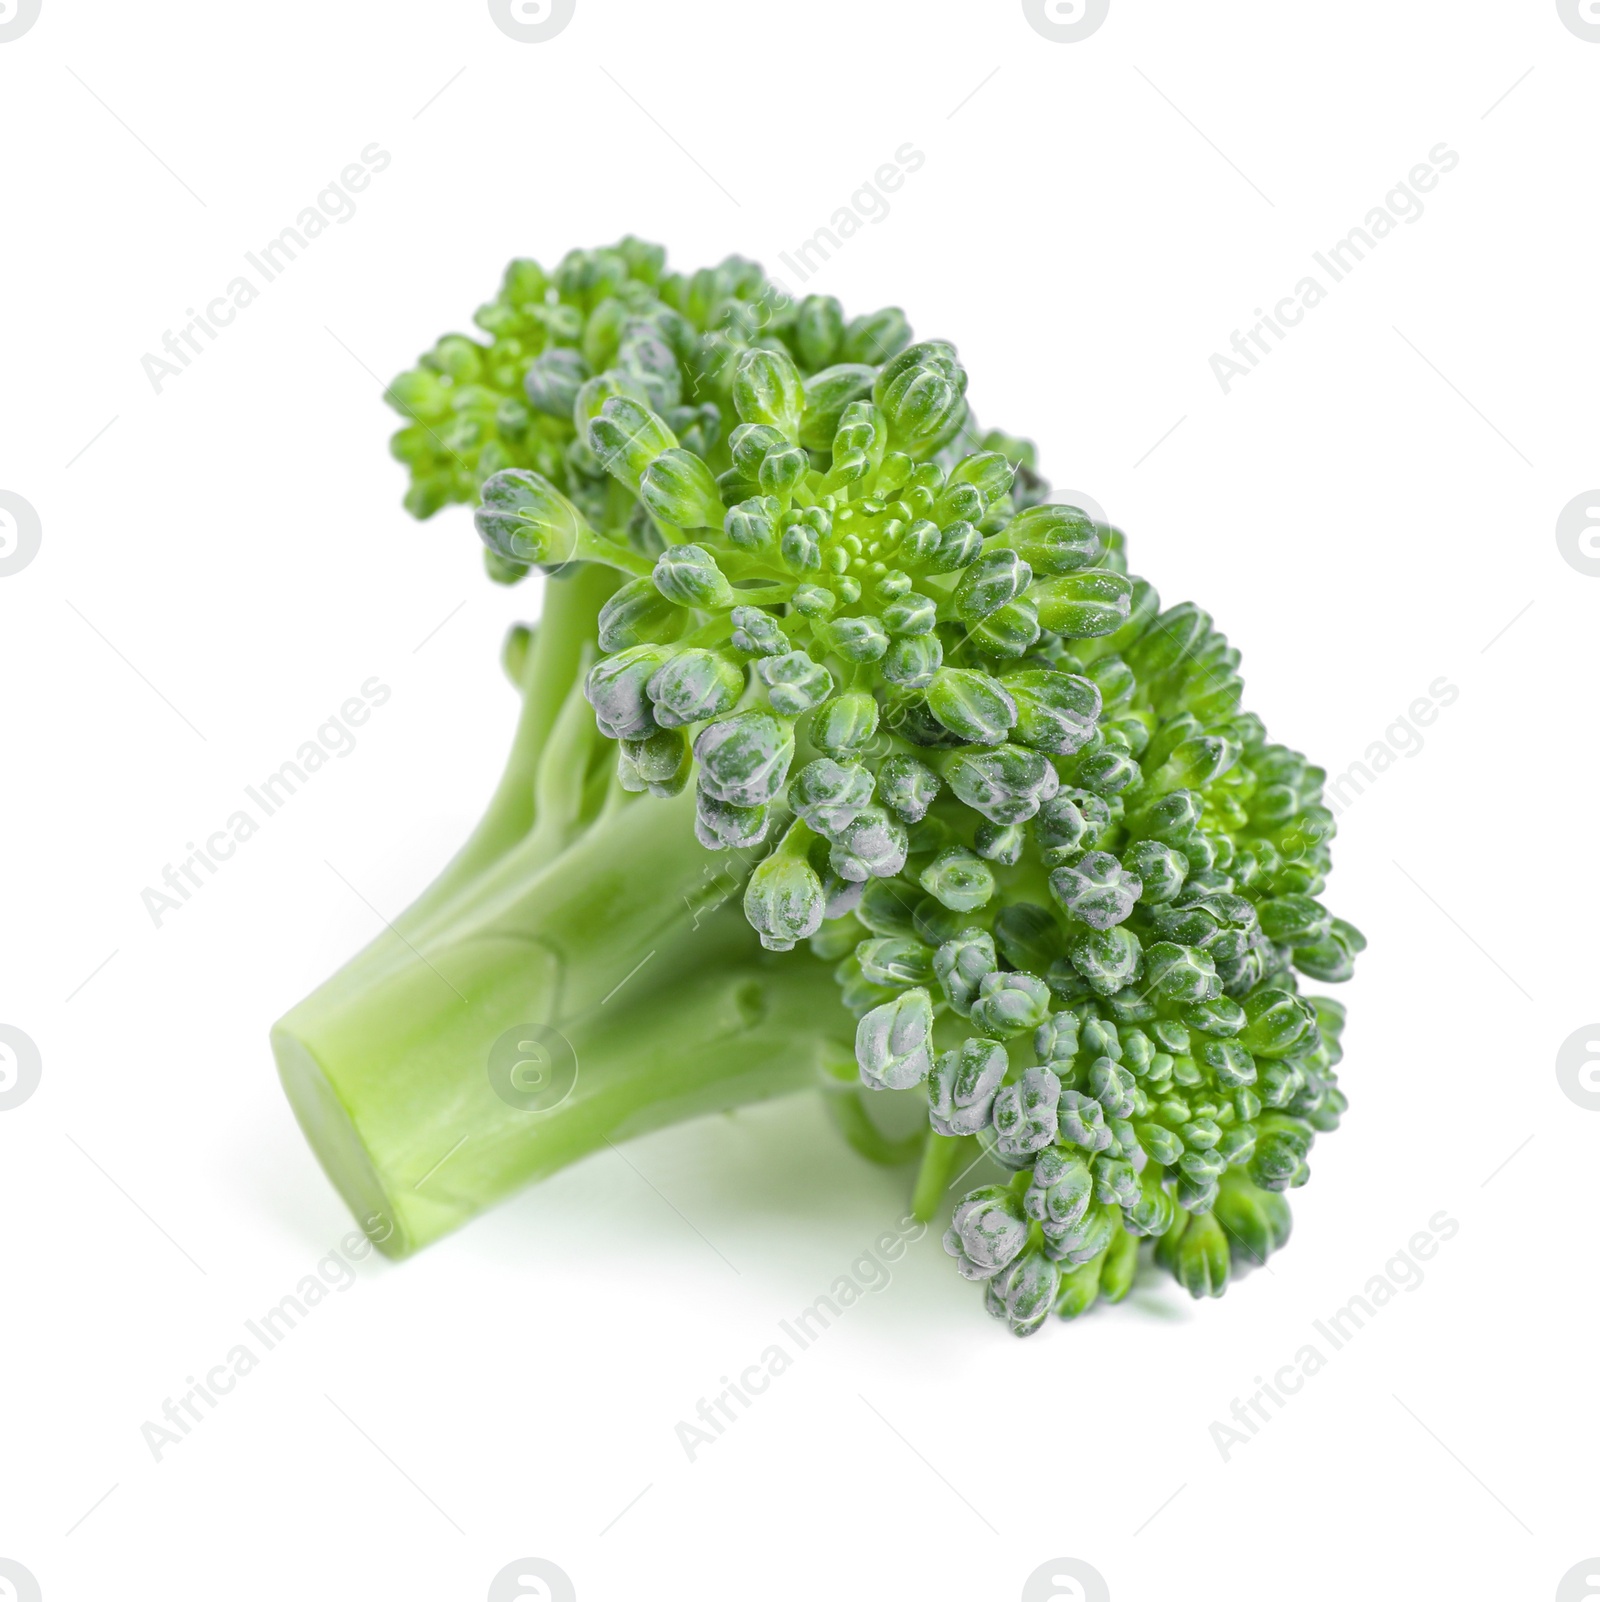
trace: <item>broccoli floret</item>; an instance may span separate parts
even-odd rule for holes
[[[549,574],[542,624],[507,648],[525,714],[506,780],[477,836],[396,928],[279,1025],[278,1057],[301,1119],[351,1202],[396,1224],[389,1250],[419,1246],[504,1193],[614,1137],[819,1081],[846,1138],[879,1162],[921,1157],[913,1211],[931,1219],[955,1176],[984,1159],[1010,1178],[960,1200],[945,1247],[1018,1335],[1128,1294],[1144,1241],[1193,1296],[1221,1295],[1234,1262],[1260,1262],[1289,1235],[1288,1189],[1305,1182],[1314,1135],[1335,1128],[1345,1104],[1335,1074],[1344,1009],[1298,985],[1347,980],[1363,938],[1320,904],[1334,828],[1315,769],[1243,711],[1238,653],[1193,604],[1168,607],[1128,567],[1123,533],[1049,499],[1028,443],[975,426],[954,348],[917,341],[896,309],[848,322],[831,298],[791,302],[741,259],[688,277],[666,273],[660,250],[628,239],[610,250],[573,253],[553,274],[517,261],[477,320],[492,344],[449,335],[391,388],[415,514],[470,500],[492,578]],[[527,1139],[516,1105],[494,1096],[483,1064],[520,1027],[536,1064],[547,1029],[575,1059],[575,1087]],[[890,1141],[870,1113],[874,1093],[926,1095],[927,1135]],[[411,1181],[467,1142],[435,1185]]]

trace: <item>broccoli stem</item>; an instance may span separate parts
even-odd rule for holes
[[[913,1194],[912,1215],[925,1224],[933,1219],[938,1210],[958,1157],[967,1148],[976,1144],[970,1136],[944,1136],[931,1129],[928,1133]]]
[[[381,1250],[398,1258],[430,1242],[524,1185],[609,1144],[688,1118],[816,1086],[822,1065],[851,1055],[831,973],[806,952],[765,953],[740,911],[739,893],[750,864],[737,855],[710,859],[694,838],[692,791],[668,801],[625,795],[611,773],[612,747],[597,734],[578,682],[592,642],[593,617],[613,580],[584,574],[550,585],[544,618],[525,675],[525,706],[506,773],[479,828],[438,879],[386,931],[276,1025],[271,1039],[293,1110],[330,1178]],[[542,1071],[568,1092],[558,1104],[531,1111],[506,1068]]]

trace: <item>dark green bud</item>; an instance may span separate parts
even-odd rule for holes
[[[979,493],[984,509],[1009,492],[1015,475],[1015,468],[1004,453],[994,450],[986,450],[965,457],[950,470],[947,481],[952,485],[971,484]]]
[[[984,860],[962,847],[951,847],[938,855],[918,878],[925,891],[946,907],[961,912],[971,911],[987,903],[993,896],[996,886],[993,872]]]
[[[708,724],[695,739],[694,754],[701,767],[700,785],[711,797],[738,807],[757,807],[771,800],[783,788],[794,749],[792,726],[764,713],[747,712]]]
[[[1026,901],[1008,903],[996,916],[994,930],[996,944],[1008,963],[1014,968],[1042,974],[1063,952],[1062,934],[1052,914],[1045,908]]]
[[[987,1034],[1004,1039],[1037,1029],[1049,1014],[1050,992],[1043,981],[1029,973],[996,971],[986,974],[981,981],[979,995],[971,1010],[972,1021]]]
[[[1089,566],[1100,554],[1100,538],[1095,524],[1078,507],[1041,505],[1022,511],[1007,525],[1004,538],[1036,574],[1046,577],[1057,577]]]
[[[897,307],[888,307],[877,312],[856,317],[850,321],[844,335],[840,357],[845,361],[881,365],[896,356],[911,340],[911,330],[903,312]]]
[[[1129,753],[1117,747],[1108,746],[1098,752],[1081,759],[1072,770],[1072,777],[1079,787],[1104,796],[1110,797],[1143,785],[1143,775],[1138,764]]]
[[[872,879],[862,887],[856,913],[858,922],[876,935],[923,939],[914,911],[919,898],[914,887],[899,879]]]
[[[653,794],[664,797],[678,794],[687,782],[691,764],[688,743],[680,730],[662,728],[641,739],[627,739],[622,742],[623,752],[641,783]]]
[[[1064,1226],[1045,1225],[1045,1251],[1052,1259],[1074,1265],[1090,1265],[1107,1251],[1118,1225],[1117,1214],[1103,1207],[1096,1205],[1090,1207],[1077,1223]]]
[[[654,459],[645,470],[639,486],[639,497],[651,513],[663,522],[684,528],[722,528],[725,512],[715,479],[702,459],[688,451],[674,448]]]
[[[1130,832],[1136,839],[1149,838],[1182,850],[1190,843],[1198,827],[1203,807],[1202,799],[1191,791],[1181,791],[1166,796],[1154,804],[1142,808],[1130,823]]]
[[[744,674],[735,664],[713,651],[693,649],[676,654],[651,677],[648,687],[656,722],[667,730],[722,715],[735,707],[745,686]]]
[[[856,1058],[863,1082],[873,1089],[907,1089],[922,1082],[931,1070],[932,1010],[928,991],[915,988],[875,1008],[859,1021],[856,1036]]]
[[[801,377],[792,360],[780,351],[756,347],[747,352],[736,367],[732,389],[735,408],[742,422],[766,424],[778,429],[789,442],[797,442],[805,398]]]
[[[1001,607],[973,627],[969,638],[974,650],[983,654],[1013,659],[1024,657],[1040,638],[1041,631],[1035,606],[1031,599],[1024,596]]]
[[[1324,982],[1343,982],[1353,976],[1355,956],[1365,949],[1366,940],[1355,927],[1344,920],[1335,918],[1330,921],[1328,932],[1320,941],[1296,946],[1293,952],[1294,965],[1308,977]]]
[[[524,376],[523,386],[527,399],[534,409],[546,415],[562,419],[570,419],[579,388],[591,375],[582,357],[575,349],[551,348],[540,353],[529,366]]]
[[[752,874],[743,898],[746,919],[758,933],[766,950],[789,951],[798,940],[809,938],[822,924],[825,902],[822,883],[803,857],[791,857],[781,849],[761,862]]]
[[[1058,1072],[1065,1078],[1079,1049],[1079,1020],[1073,1012],[1060,1012],[1050,1016],[1035,1030],[1034,1041],[1035,1053],[1042,1062],[1056,1065]]]
[[[1154,840],[1145,840],[1137,843],[1123,853],[1123,860],[1126,867],[1139,878],[1143,887],[1140,900],[1147,905],[1163,904],[1171,901],[1182,889],[1188,870],[1188,863],[1181,853]]]
[[[841,695],[821,706],[812,722],[810,738],[818,749],[830,755],[840,756],[861,751],[871,744],[877,732],[879,713],[876,698],[867,692],[853,692]]]
[[[976,624],[1019,596],[1032,580],[1031,569],[1014,551],[1001,549],[984,554],[966,568],[954,594],[953,603],[957,615],[969,624]]]
[[[1160,941],[1145,948],[1145,981],[1151,991],[1163,1001],[1183,1005],[1209,1000],[1222,993],[1212,958],[1200,950],[1168,941]]]
[[[929,983],[932,976],[931,963],[934,952],[920,941],[900,936],[892,936],[862,942],[855,950],[864,977],[870,982],[890,988],[905,988]]]
[[[973,850],[987,861],[1003,866],[1015,866],[1022,858],[1027,842],[1025,830],[1021,824],[998,824],[985,821],[975,831]]]
[[[540,474],[520,469],[509,469],[491,475],[480,490],[481,503],[473,518],[479,535],[488,549],[504,559],[519,563],[556,564],[571,559],[588,527],[575,506]]]
[[[971,522],[960,521],[952,523],[940,530],[937,543],[929,556],[923,559],[923,564],[928,571],[935,574],[953,572],[967,567],[978,559],[983,550],[983,535]]]
[[[841,878],[857,881],[872,877],[892,877],[904,866],[908,850],[908,843],[904,826],[879,806],[866,807],[836,833],[830,854],[830,865]]]
[[[1292,992],[1280,989],[1259,990],[1245,1000],[1244,1008],[1248,1022],[1239,1043],[1252,1054],[1272,1058],[1294,1055],[1315,1040],[1316,1014],[1310,1003]]]
[[[877,618],[867,615],[836,618],[813,627],[820,645],[852,662],[876,661],[884,656],[889,646],[888,636]]]
[[[873,783],[871,774],[859,767],[842,765],[828,758],[820,758],[801,768],[789,785],[789,805],[814,831],[832,837],[851,822],[872,802]]]
[[[1152,794],[1161,794],[1174,790],[1197,790],[1205,788],[1235,764],[1240,750],[1232,741],[1220,736],[1201,736],[1183,741],[1150,777],[1149,787]]]
[[[731,642],[737,650],[753,656],[775,656],[788,652],[792,646],[777,619],[760,608],[743,606],[733,608],[730,615],[734,628]]]
[[[1028,1188],[1023,1197],[1023,1209],[1028,1216],[1058,1232],[1071,1228],[1083,1218],[1092,1200],[1093,1182],[1089,1168],[1079,1157],[1053,1146],[1041,1151],[1035,1163]]]
[[[1313,946],[1327,935],[1331,927],[1331,915],[1317,902],[1307,895],[1289,895],[1261,903],[1258,912],[1262,930],[1273,943],[1294,946]]]
[[[1314,1134],[1306,1124],[1279,1114],[1266,1114],[1260,1120],[1256,1149],[1248,1168],[1248,1176],[1255,1185],[1266,1191],[1281,1192],[1291,1187],[1300,1177]]]
[[[969,1016],[985,976],[998,968],[993,937],[986,930],[971,928],[940,946],[934,956],[934,974],[948,1003],[960,1015]]]
[[[1034,835],[1048,867],[1072,860],[1077,853],[1092,847],[1110,825],[1110,813],[1104,801],[1085,792],[1064,790],[1042,804],[1032,823]]]
[[[1057,1108],[1061,1098],[1061,1081],[1048,1067],[1033,1067],[1025,1070],[1016,1084],[1002,1087],[994,1100],[993,1124],[996,1134],[996,1147],[1002,1157],[1014,1160],[1024,1158],[1054,1144],[1058,1128]],[[1023,977],[1014,975],[990,975],[989,980]]]
[[[1125,870],[1117,858],[1108,852],[1096,851],[1087,854],[1074,865],[1060,867],[1053,871],[1049,880],[1052,893],[1065,910],[1094,929],[1104,930],[1122,922],[1129,916],[1142,889],[1140,879]]]
[[[697,840],[706,849],[716,851],[747,848],[760,843],[765,836],[770,819],[766,805],[746,807],[723,802],[709,795],[703,786],[697,787],[695,830]]]
[[[1226,1232],[1234,1254],[1260,1265],[1288,1241],[1292,1225],[1290,1206],[1281,1195],[1258,1189],[1236,1170],[1231,1170],[1223,1177],[1213,1212],[1219,1224]]]
[[[729,509],[723,517],[723,530],[729,542],[739,549],[748,552],[769,552],[777,547],[779,504],[771,497],[750,497]]]
[[[924,688],[932,683],[942,664],[943,652],[941,643],[935,634],[894,639],[882,659],[881,671],[885,680],[906,688]]]
[[[1091,1153],[1103,1151],[1111,1146],[1114,1137],[1105,1120],[1105,1111],[1097,1099],[1076,1091],[1067,1091],[1060,1100],[1059,1114],[1060,1139]]]
[[[1054,1262],[1038,1250],[1029,1250],[987,1282],[984,1305],[990,1314],[1005,1321],[1013,1334],[1022,1337],[1036,1332],[1045,1322],[1058,1294],[1060,1274]]]
[[[907,755],[893,755],[880,766],[877,782],[877,795],[880,802],[906,824],[919,823],[940,791],[940,780],[933,770],[915,758]]]
[[[927,702],[934,715],[943,726],[962,738],[979,744],[994,745],[1005,740],[1017,717],[1016,703],[1001,682],[989,675],[969,669],[941,668],[927,691]]]
[[[1044,670],[1007,673],[1002,683],[1016,706],[1016,740],[1025,745],[1058,754],[1072,754],[1092,740],[1101,707],[1100,693],[1090,681],[1076,675]]]
[[[1157,1259],[1195,1299],[1221,1296],[1226,1288],[1229,1276],[1229,1254],[1227,1238],[1211,1212],[1202,1212],[1182,1219],[1159,1241]]]
[[[642,644],[603,659],[591,669],[585,680],[583,693],[594,709],[597,725],[606,737],[614,740],[641,739],[655,732],[657,725],[647,685],[661,666],[667,661],[669,653],[657,645]]]
[[[796,717],[823,702],[833,691],[833,680],[827,669],[814,662],[804,651],[794,650],[778,656],[759,658],[755,664],[757,675],[767,687],[769,700],[775,711],[787,717]]]
[[[1247,1020],[1243,1008],[1226,995],[1185,1007],[1183,1011],[1183,1021],[1192,1029],[1215,1038],[1232,1038],[1242,1032]]]
[[[1030,592],[1038,607],[1039,621],[1043,627],[1066,638],[1090,638],[1112,634],[1128,620],[1131,606],[1132,584],[1123,575],[1104,569],[1085,569],[1038,582]]]
[[[970,1037],[958,1048],[940,1054],[928,1081],[930,1123],[936,1134],[954,1136],[976,1134],[989,1125],[994,1100],[1009,1066],[1005,1047],[992,1040]]]
[[[1141,970],[1142,950],[1138,938],[1124,926],[1120,925],[1102,930],[1091,929],[1070,943],[1068,954],[1073,966],[1097,994],[1108,997],[1135,981]]]
[[[809,450],[826,451],[834,444],[836,434],[847,408],[871,395],[876,373],[874,368],[860,364],[843,364],[822,369],[803,383],[804,415],[798,435],[799,443]]]
[[[599,413],[588,424],[588,442],[604,469],[637,494],[645,470],[657,457],[677,446],[677,440],[661,418],[647,406],[627,395],[615,394],[604,401]]]
[[[954,349],[943,342],[928,342],[908,347],[879,371],[872,396],[887,418],[891,446],[916,458],[927,457],[955,434],[967,414],[963,397],[967,377],[956,361]]]
[[[838,348],[844,337],[844,319],[840,302],[832,296],[810,295],[801,302],[796,314],[792,333],[795,345],[804,365],[815,372],[837,358]]]

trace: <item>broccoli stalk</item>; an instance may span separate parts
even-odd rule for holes
[[[549,583],[543,619],[522,666],[523,714],[504,777],[478,829],[436,881],[374,942],[278,1023],[271,1038],[284,1084],[303,1129],[335,1185],[384,1251],[398,1257],[427,1244],[525,1184],[606,1145],[688,1117],[783,1095],[816,1084],[820,1066],[850,1062],[847,1025],[826,968],[814,963],[784,965],[763,950],[738,909],[739,878],[709,861],[693,837],[691,798],[660,806],[628,795],[614,783],[609,745],[599,737],[579,685],[600,606],[616,581],[602,569],[587,567]],[[510,1030],[509,1050],[494,1064],[490,1053]]]

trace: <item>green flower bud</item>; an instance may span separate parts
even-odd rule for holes
[[[745,423],[737,426],[729,437],[729,447],[737,471],[746,479],[753,480],[757,477],[762,460],[771,449],[784,447],[789,443],[778,429],[765,424]]]
[[[831,296],[810,295],[802,301],[796,313],[793,330],[793,339],[802,362],[813,371],[822,368],[835,359],[838,348],[844,337],[844,321],[842,308],[838,300]]]
[[[934,952],[920,941],[902,936],[891,936],[862,942],[855,950],[864,977],[870,982],[889,988],[903,988],[927,984],[932,977],[931,960]]]
[[[928,342],[908,347],[879,371],[872,397],[887,419],[891,447],[919,459],[930,455],[956,433],[967,415],[964,397],[966,374],[957,364],[953,347],[941,342]]]
[[[969,624],[976,624],[1022,594],[1032,580],[1031,569],[1013,550],[999,549],[984,554],[966,568],[953,596],[953,604],[957,615]]]
[[[1130,823],[1130,834],[1136,839],[1151,838],[1181,850],[1192,841],[1202,815],[1203,803],[1199,796],[1190,791],[1180,791],[1163,797],[1159,802],[1142,807]]]
[[[872,877],[893,877],[904,865],[909,850],[904,826],[880,807],[874,805],[865,808],[836,832],[830,854],[830,864],[841,878],[857,881]]]
[[[823,702],[833,691],[833,680],[827,669],[812,661],[805,651],[795,650],[782,655],[758,658],[755,664],[756,674],[768,688],[768,697],[775,711],[787,717],[796,717]]]
[[[903,595],[886,607],[882,615],[882,620],[887,631],[893,636],[914,637],[931,635],[937,621],[937,605],[931,597],[914,592]]]
[[[1038,607],[1039,621],[1043,627],[1066,638],[1090,638],[1112,634],[1128,620],[1131,608],[1132,584],[1123,575],[1104,569],[1085,569],[1037,582],[1030,592]]]
[[[1222,1179],[1213,1212],[1219,1225],[1226,1233],[1235,1256],[1260,1264],[1288,1241],[1292,1225],[1291,1209],[1281,1195],[1258,1189],[1240,1171],[1231,1169]]]
[[[538,411],[553,418],[570,419],[579,389],[590,376],[589,370],[578,351],[561,348],[550,348],[540,353],[529,366],[523,378],[523,388],[529,403]]]
[[[975,833],[973,850],[987,861],[1003,866],[1015,866],[1021,859],[1028,841],[1022,824],[996,824],[987,821],[979,825]]]
[[[1046,1067],[1033,1067],[1025,1070],[1016,1084],[1002,1087],[995,1099],[993,1110],[996,1149],[1002,1157],[1014,1160],[1025,1158],[1054,1144],[1058,1127],[1057,1108],[1061,1098],[1061,1083],[1056,1074]],[[990,975],[991,979],[1016,976]]]
[[[745,891],[744,910],[747,920],[758,933],[766,950],[789,951],[798,940],[809,938],[822,924],[825,902],[821,881],[803,857],[790,856],[781,848],[756,867]]]
[[[1143,785],[1143,776],[1139,766],[1129,753],[1115,747],[1107,747],[1096,753],[1083,758],[1073,767],[1072,776],[1078,787],[1109,797]]]
[[[1331,927],[1331,916],[1321,905],[1307,895],[1288,895],[1261,903],[1258,910],[1261,927],[1268,938],[1278,944],[1294,946],[1313,946],[1327,935]]]
[[[1235,743],[1220,736],[1201,736],[1183,741],[1149,778],[1149,790],[1154,795],[1178,789],[1192,790],[1203,789],[1234,765],[1240,753]]]
[[[600,411],[588,424],[588,443],[605,470],[637,494],[645,470],[657,457],[677,446],[677,439],[659,416],[647,406],[627,395],[615,394],[604,401]]]
[[[1245,1026],[1247,1019],[1242,1007],[1226,995],[1183,1008],[1183,1022],[1196,1031],[1217,1038],[1230,1038],[1239,1034]]]
[[[735,408],[742,422],[766,424],[778,429],[790,443],[797,442],[805,398],[801,377],[792,360],[780,351],[759,347],[746,352],[735,369],[732,392]]]
[[[969,1038],[957,1049],[944,1052],[938,1058],[928,1081],[930,1124],[936,1133],[946,1136],[974,1135],[989,1125],[994,1100],[1009,1066],[1005,1047],[990,1039]]]
[[[791,644],[776,618],[759,608],[746,606],[732,608],[730,617],[734,627],[731,644],[738,650],[752,656],[771,656],[783,654],[791,649]]]
[[[723,655],[700,648],[674,654],[653,676],[647,686],[656,722],[666,730],[720,716],[735,707],[745,686],[744,673]]]
[[[1135,1078],[1129,1070],[1107,1057],[1099,1057],[1091,1066],[1088,1078],[1088,1092],[1098,1101],[1107,1115],[1115,1119],[1126,1119],[1132,1116],[1136,1108],[1137,1090]]]
[[[876,935],[923,939],[915,918],[915,910],[919,897],[914,887],[900,879],[871,879],[861,889],[856,914],[859,923]]]
[[[519,469],[510,469],[490,475],[480,490],[481,504],[474,515],[475,526],[486,547],[499,556],[512,562],[551,564],[569,561],[588,527],[576,507],[540,474]]]
[[[971,1009],[979,994],[983,978],[997,969],[997,961],[993,938],[986,930],[970,928],[940,946],[934,955],[934,973],[949,1004],[961,1016],[970,1016]]]
[[[978,490],[985,509],[1009,492],[1015,477],[1015,467],[1003,452],[996,450],[985,450],[965,457],[951,469],[947,479],[952,484],[970,484]]]
[[[1281,1114],[1264,1114],[1259,1124],[1256,1149],[1247,1171],[1251,1181],[1262,1190],[1281,1193],[1300,1180],[1314,1132],[1304,1123]]]
[[[725,512],[715,479],[701,458],[684,449],[672,449],[655,458],[644,471],[639,487],[639,496],[651,513],[663,522],[683,528],[722,528]]]
[[[1256,1056],[1275,1058],[1293,1055],[1316,1041],[1316,1014],[1310,1003],[1298,995],[1283,989],[1264,989],[1245,999],[1244,1008],[1248,1022],[1239,1039],[1240,1045]]]
[[[1355,927],[1342,919],[1333,918],[1330,922],[1328,932],[1321,940],[1305,945],[1296,945],[1293,954],[1294,965],[1308,977],[1324,982],[1343,982],[1353,976],[1355,956],[1365,949],[1366,940]]]
[[[1050,992],[1043,981],[1029,973],[996,971],[986,974],[980,982],[979,998],[972,1005],[971,1016],[974,1023],[987,1034],[1004,1038],[1035,1030],[1049,1014]]]
[[[839,354],[843,361],[882,364],[893,358],[911,341],[911,330],[903,312],[897,307],[888,307],[877,312],[856,317],[848,324]]]
[[[983,535],[971,522],[957,521],[939,531],[937,542],[921,562],[928,572],[936,574],[953,572],[965,568],[978,559],[983,549]]]
[[[1059,1232],[1070,1228],[1083,1218],[1092,1200],[1093,1183],[1089,1167],[1075,1155],[1056,1147],[1049,1147],[1040,1153],[1035,1163],[1028,1188],[1023,1197],[1023,1208],[1026,1215]]]
[[[955,911],[970,912],[984,905],[992,898],[996,887],[993,873],[988,864],[965,848],[950,847],[939,854],[919,876],[919,884],[942,905]]]
[[[1100,554],[1101,542],[1096,526],[1079,508],[1054,505],[1039,505],[1021,512],[1007,525],[1004,538],[1036,574],[1048,577],[1058,576],[1089,566]]]
[[[1016,709],[1016,740],[1023,745],[1058,754],[1072,754],[1092,740],[1101,708],[1101,696],[1093,683],[1077,675],[1041,670],[1008,673],[1002,682]]]
[[[1163,904],[1171,901],[1179,894],[1188,871],[1187,859],[1179,852],[1154,840],[1143,840],[1123,852],[1124,865],[1141,880],[1142,887],[1140,900],[1147,905]]]
[[[1034,602],[1026,595],[1001,607],[973,627],[969,638],[974,650],[983,654],[1015,659],[1025,656],[1040,638],[1041,631]]]
[[[704,848],[714,851],[748,848],[760,843],[764,838],[770,821],[769,810],[765,805],[746,807],[723,802],[708,794],[702,785],[697,787],[695,828],[696,838]]]
[[[870,1088],[904,1090],[922,1082],[931,1070],[932,1008],[927,990],[915,988],[873,1009],[859,1022],[856,1035],[856,1058],[863,1082]]]
[[[1222,993],[1212,958],[1200,950],[1168,941],[1160,941],[1145,947],[1145,984],[1163,1002],[1182,1005],[1208,1000]]]
[[[986,674],[968,669],[945,668],[939,671],[928,691],[928,705],[942,725],[964,739],[981,744],[999,744],[1015,724],[1017,705],[1000,681]]]
[[[657,724],[647,686],[658,670],[668,659],[669,653],[657,645],[645,644],[621,651],[596,663],[585,678],[584,695],[594,709],[597,725],[606,737],[614,740],[643,738],[655,732]]]
[[[1060,1275],[1055,1263],[1038,1250],[1026,1252],[987,1282],[984,1305],[992,1315],[1005,1321],[1013,1334],[1022,1337],[1036,1332],[1043,1325],[1057,1297]]]
[[[814,621],[829,618],[837,608],[838,598],[829,590],[814,584],[802,584],[797,586],[791,599],[796,611]]]
[[[843,616],[813,627],[822,648],[833,652],[852,662],[875,661],[883,657],[888,648],[889,641],[881,623],[874,616]]]
[[[864,400],[871,395],[876,373],[873,367],[861,364],[840,364],[814,373],[803,385],[804,415],[799,431],[799,444],[810,450],[825,451],[834,445],[835,436],[846,411],[852,403]]]
[[[941,782],[933,770],[913,757],[896,754],[887,759],[878,770],[877,793],[879,801],[906,824],[920,823],[939,791]]]
[[[1005,824],[1025,821],[1036,814],[1042,804],[1056,794],[1060,784],[1054,768],[1043,754],[1020,746],[1005,744],[986,751],[960,751],[944,760],[944,776],[955,796],[992,822]]]
[[[1064,1226],[1044,1225],[1045,1253],[1054,1260],[1074,1265],[1087,1264],[1100,1257],[1106,1250],[1118,1225],[1117,1214],[1104,1207],[1093,1204],[1076,1223]]]
[[[1135,981],[1141,971],[1142,951],[1138,938],[1123,925],[1102,930],[1090,929],[1069,944],[1068,956],[1074,968],[1098,995],[1110,996]]]
[[[721,610],[732,606],[735,596],[730,584],[720,570],[712,553],[696,544],[669,546],[657,559],[650,578],[661,595],[677,606]]]
[[[967,1280],[982,1281],[991,1278],[1017,1258],[1028,1241],[1028,1223],[1015,1197],[1002,1186],[986,1186],[967,1194],[955,1209],[951,1226],[943,1238],[944,1250],[957,1260],[957,1270]]]
[[[1194,1298],[1222,1296],[1229,1278],[1229,1253],[1226,1235],[1211,1213],[1203,1212],[1182,1219],[1159,1241],[1156,1259],[1165,1266]]]
[[[1079,1048],[1079,1021],[1075,1014],[1069,1012],[1053,1013],[1035,1030],[1034,1043],[1035,1054],[1043,1063],[1057,1065],[1057,1070],[1064,1078],[1068,1075]]]
[[[1042,974],[1063,953],[1063,938],[1055,919],[1047,909],[1029,902],[1019,901],[1004,906],[995,918],[994,933],[997,946],[1011,967]]]
[[[871,744],[877,732],[879,709],[875,697],[867,692],[853,692],[841,695],[821,706],[812,722],[810,737],[815,747],[828,754],[838,756],[860,752]]]
[[[1140,1186],[1132,1165],[1124,1159],[1101,1156],[1095,1158],[1092,1167],[1095,1184],[1095,1198],[1101,1205],[1132,1208],[1140,1199]]]
[[[740,807],[755,807],[767,803],[782,789],[794,751],[793,729],[786,723],[760,712],[747,712],[708,724],[694,741],[694,755],[701,768],[700,785],[713,798]]]
[[[799,770],[789,785],[788,797],[791,807],[815,832],[832,837],[851,822],[872,802],[873,784],[872,775],[860,767],[842,765],[828,758],[819,758]]]
[[[653,794],[662,797],[677,795],[686,784],[690,769],[690,754],[687,742],[680,730],[662,728],[640,739],[626,739],[622,741],[623,752],[641,783]]]
[[[953,477],[937,496],[930,511],[931,518],[942,527],[957,521],[970,521],[975,523],[983,517],[987,504],[982,494],[974,484],[956,481]]]
[[[758,485],[764,494],[786,500],[809,469],[809,460],[803,448],[791,445],[770,450],[763,459],[757,475]]]
[[[730,543],[740,550],[748,552],[772,552],[778,544],[778,502],[769,496],[749,497],[729,509],[723,517],[723,530]]]
[[[943,652],[941,643],[935,634],[893,640],[883,658],[880,671],[888,682],[907,688],[924,688],[933,682],[942,664]]]

